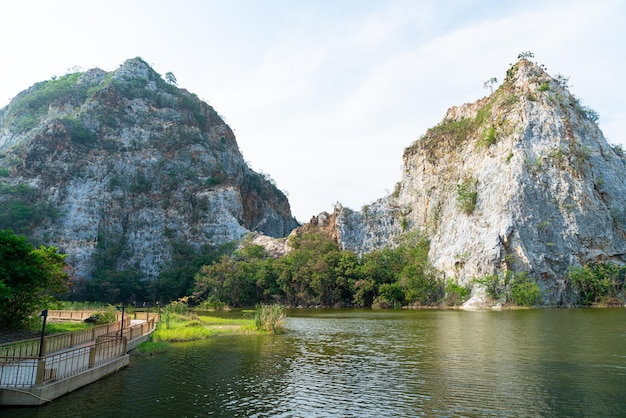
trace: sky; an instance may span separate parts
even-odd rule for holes
[[[626,3],[622,0],[546,0],[512,1],[490,0],[262,0],[110,0],[105,2],[58,0],[8,0],[0,3],[0,108],[31,85],[79,68],[113,71],[127,59],[141,57],[162,75],[172,71],[179,84],[213,106],[235,133],[242,154],[252,169],[268,174],[289,197],[293,215],[302,223],[323,211],[331,212],[336,202],[356,210],[390,193],[401,178],[402,152],[423,133],[440,122],[449,107],[475,101],[489,94],[482,84],[495,76],[500,83],[520,52],[534,52],[535,61],[546,66],[549,74],[569,77],[570,91],[600,115],[599,124],[609,143],[626,145]]]

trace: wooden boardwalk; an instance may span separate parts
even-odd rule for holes
[[[31,340],[0,345],[0,405],[35,405],[47,402],[70,391],[99,379],[128,364],[128,352],[147,339],[155,326],[155,317],[144,320],[132,320],[128,318],[123,329],[120,321],[113,326],[114,330],[109,326],[105,334],[96,327],[88,331],[92,337],[88,339],[80,332],[53,336],[43,345],[47,348],[41,356],[36,355],[33,347],[37,342],[37,355],[40,342]],[[50,351],[51,346],[58,348]]]

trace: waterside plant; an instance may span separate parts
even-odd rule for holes
[[[161,314],[161,320],[153,334],[151,340],[154,342],[164,341],[165,342],[178,342],[200,340],[220,335],[245,334],[255,332],[254,320],[245,318],[237,319],[216,317],[212,316],[198,315],[193,312],[189,311],[187,305],[179,300],[170,304],[164,308]]]
[[[255,315],[255,325],[258,330],[266,331],[278,334],[283,332],[286,315],[283,305],[279,304],[274,304],[272,305],[257,305]]]

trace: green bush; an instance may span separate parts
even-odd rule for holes
[[[77,103],[84,101],[87,96],[87,86],[76,83],[81,73],[74,73],[50,80],[38,83],[31,87],[28,92],[17,96],[10,105],[6,120],[13,120],[12,129],[17,132],[23,132],[34,127],[39,120],[40,116],[45,115],[51,102],[58,100],[73,101]]]
[[[462,286],[456,283],[452,280],[448,280],[446,284],[445,291],[445,301],[447,305],[454,306],[460,305],[464,303],[469,297],[471,293],[471,289],[466,286]]]
[[[488,296],[494,299],[500,299],[504,292],[505,286],[505,281],[503,277],[495,273],[493,274],[474,279],[473,282],[485,288],[485,290]]]
[[[91,146],[97,139],[97,135],[84,125],[82,121],[79,119],[67,116],[60,119],[59,120],[69,131],[70,138],[74,143],[86,146]]]
[[[501,274],[494,274],[475,279],[474,282],[484,287],[487,293],[490,297],[503,303],[511,303],[522,306],[531,306],[539,304],[541,300],[541,292],[540,288],[536,282],[527,276],[527,272],[517,272],[507,271]]]
[[[165,351],[169,348],[169,344],[165,341],[146,341],[137,346],[135,352],[142,355],[152,355],[160,353]]]
[[[497,138],[496,137],[496,129],[493,127],[489,127],[483,134],[481,138],[478,142],[478,146],[483,146],[487,148],[496,143]]]
[[[168,329],[170,328],[171,324],[174,319],[186,314],[188,311],[187,298],[183,298],[176,301],[172,302],[166,306],[164,308],[161,312],[161,319],[165,324],[165,328]]]
[[[111,323],[117,321],[117,315],[113,307],[108,307],[105,311],[101,311],[97,312],[90,317],[94,319],[94,324],[99,325]]]
[[[457,196],[456,196],[458,208],[467,215],[471,215],[476,207],[477,199],[477,193],[476,189],[477,185],[477,181],[470,177],[466,177],[461,183],[457,184]]]
[[[283,332],[284,322],[286,315],[284,307],[280,304],[274,304],[272,305],[257,305],[255,313],[255,324],[257,329],[260,330],[269,331],[275,334]]]
[[[549,83],[545,82],[539,86],[537,90],[540,92],[550,91],[550,87]]]
[[[379,308],[394,308],[397,306],[401,306],[401,303],[404,299],[404,291],[398,283],[384,283],[379,286],[378,291],[379,295],[374,302],[374,305]]]
[[[211,295],[207,300],[203,301],[199,304],[197,308],[201,310],[216,311],[222,311],[228,309],[228,306],[223,302],[218,299],[215,295]]]
[[[592,263],[582,266],[574,267],[570,268],[567,275],[577,295],[579,303],[583,305],[622,305],[626,300],[625,285],[626,267],[609,262],[603,263]]]
[[[526,273],[519,273],[514,275],[510,288],[510,299],[514,304],[522,306],[530,306],[539,305],[541,298],[541,290],[538,284],[533,280],[528,277]]]

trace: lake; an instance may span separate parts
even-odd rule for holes
[[[528,310],[471,312],[450,310],[390,311],[352,310],[292,310],[288,312],[288,332],[283,335],[217,337],[210,340],[172,345],[168,352],[145,358],[133,357],[128,367],[109,377],[40,407],[18,408],[0,407],[1,417],[193,417],[216,416],[251,417],[409,417],[496,416],[501,417],[626,416],[626,309],[538,309]]]

